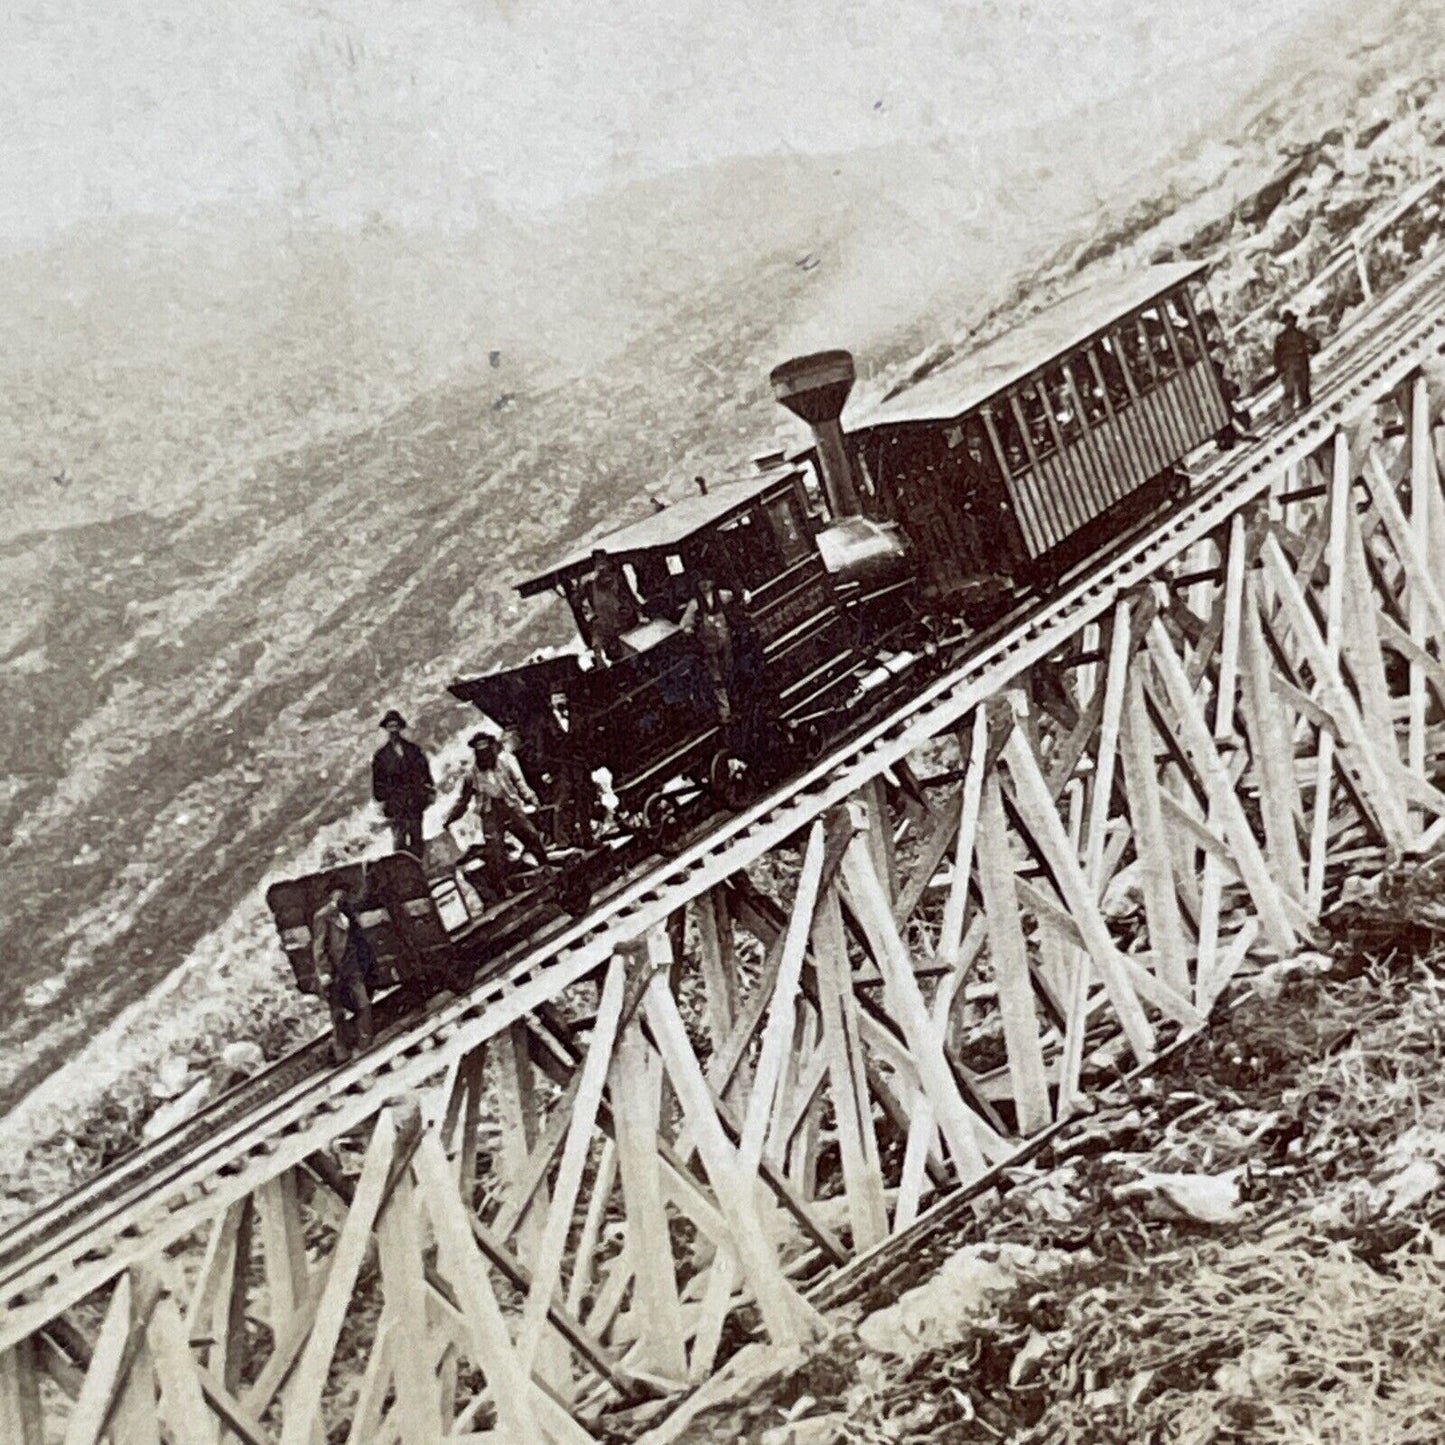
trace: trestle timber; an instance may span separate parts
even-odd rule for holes
[[[0,1278],[0,1439],[36,1445],[48,1410],[69,1445],[227,1441],[312,1445],[336,1430],[350,1442],[587,1441],[596,1415],[703,1382],[744,1338],[805,1345],[823,1328],[814,1300],[953,1189],[974,1184],[1080,1108],[1119,1068],[1143,1065],[1202,1022],[1247,961],[1310,947],[1338,884],[1330,859],[1368,842],[1381,860],[1445,839],[1445,799],[1432,769],[1431,726],[1445,711],[1445,519],[1426,365],[1445,349],[1445,267],[1428,268],[1333,347],[1316,409],[1203,477],[1192,500],[995,638],[892,718],[609,902],[606,908],[370,1055],[229,1128],[147,1191],[142,1185],[10,1257]],[[745,871],[786,852],[797,866]]]

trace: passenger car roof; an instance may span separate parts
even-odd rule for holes
[[[675,547],[699,533],[710,529],[749,507],[758,497],[792,482],[797,474],[791,470],[736,482],[721,482],[707,493],[688,496],[579,548],[544,572],[517,584],[516,590],[525,598],[551,588],[573,573],[590,570],[592,552],[599,548],[619,558],[629,554]]]
[[[849,433],[858,433],[881,425],[954,420],[1106,329],[1110,324],[1206,270],[1205,263],[1180,263],[1146,267],[1066,296],[955,363],[934,372],[891,399],[878,403],[861,416],[844,419]]]

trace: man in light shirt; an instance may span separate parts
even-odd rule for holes
[[[499,876],[505,865],[505,835],[509,831],[544,869],[549,867],[544,840],[527,812],[540,806],[514,755],[501,747],[498,738],[480,731],[467,740],[473,751],[473,762],[468,769],[460,795],[444,822],[449,825],[463,816],[469,804],[474,805],[483,831],[483,853],[488,870]]]

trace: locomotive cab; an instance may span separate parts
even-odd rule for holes
[[[735,762],[759,773],[798,721],[844,708],[858,660],[854,634],[814,535],[799,471],[784,468],[767,476],[723,485],[679,501],[611,534],[517,587],[523,597],[555,590],[569,603],[579,636],[592,653],[592,666],[577,665],[567,681],[571,744],[594,768],[606,767],[623,810],[638,814],[679,779],[713,787]],[[703,597],[709,582],[723,616],[711,635],[727,639],[724,647],[708,646],[701,612],[718,610]],[[609,577],[599,595],[598,578]]]

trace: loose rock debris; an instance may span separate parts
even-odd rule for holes
[[[1136,1086],[1130,1102],[1102,1113],[1008,1177],[991,1210],[948,1239],[928,1241],[874,1288],[815,1358],[755,1387],[747,1399],[698,1418],[682,1439],[729,1445],[809,1445],[1013,1441],[1019,1444],[1266,1445],[1270,1442],[1439,1442],[1445,1417],[1445,1070],[1445,939],[1404,913],[1405,940],[1378,947],[1390,899],[1404,899],[1426,919],[1436,899],[1445,935],[1445,866],[1401,871],[1384,879],[1365,912],[1336,910],[1334,953],[1302,955],[1262,971],[1260,989],[1225,1000],[1213,1027]]]

